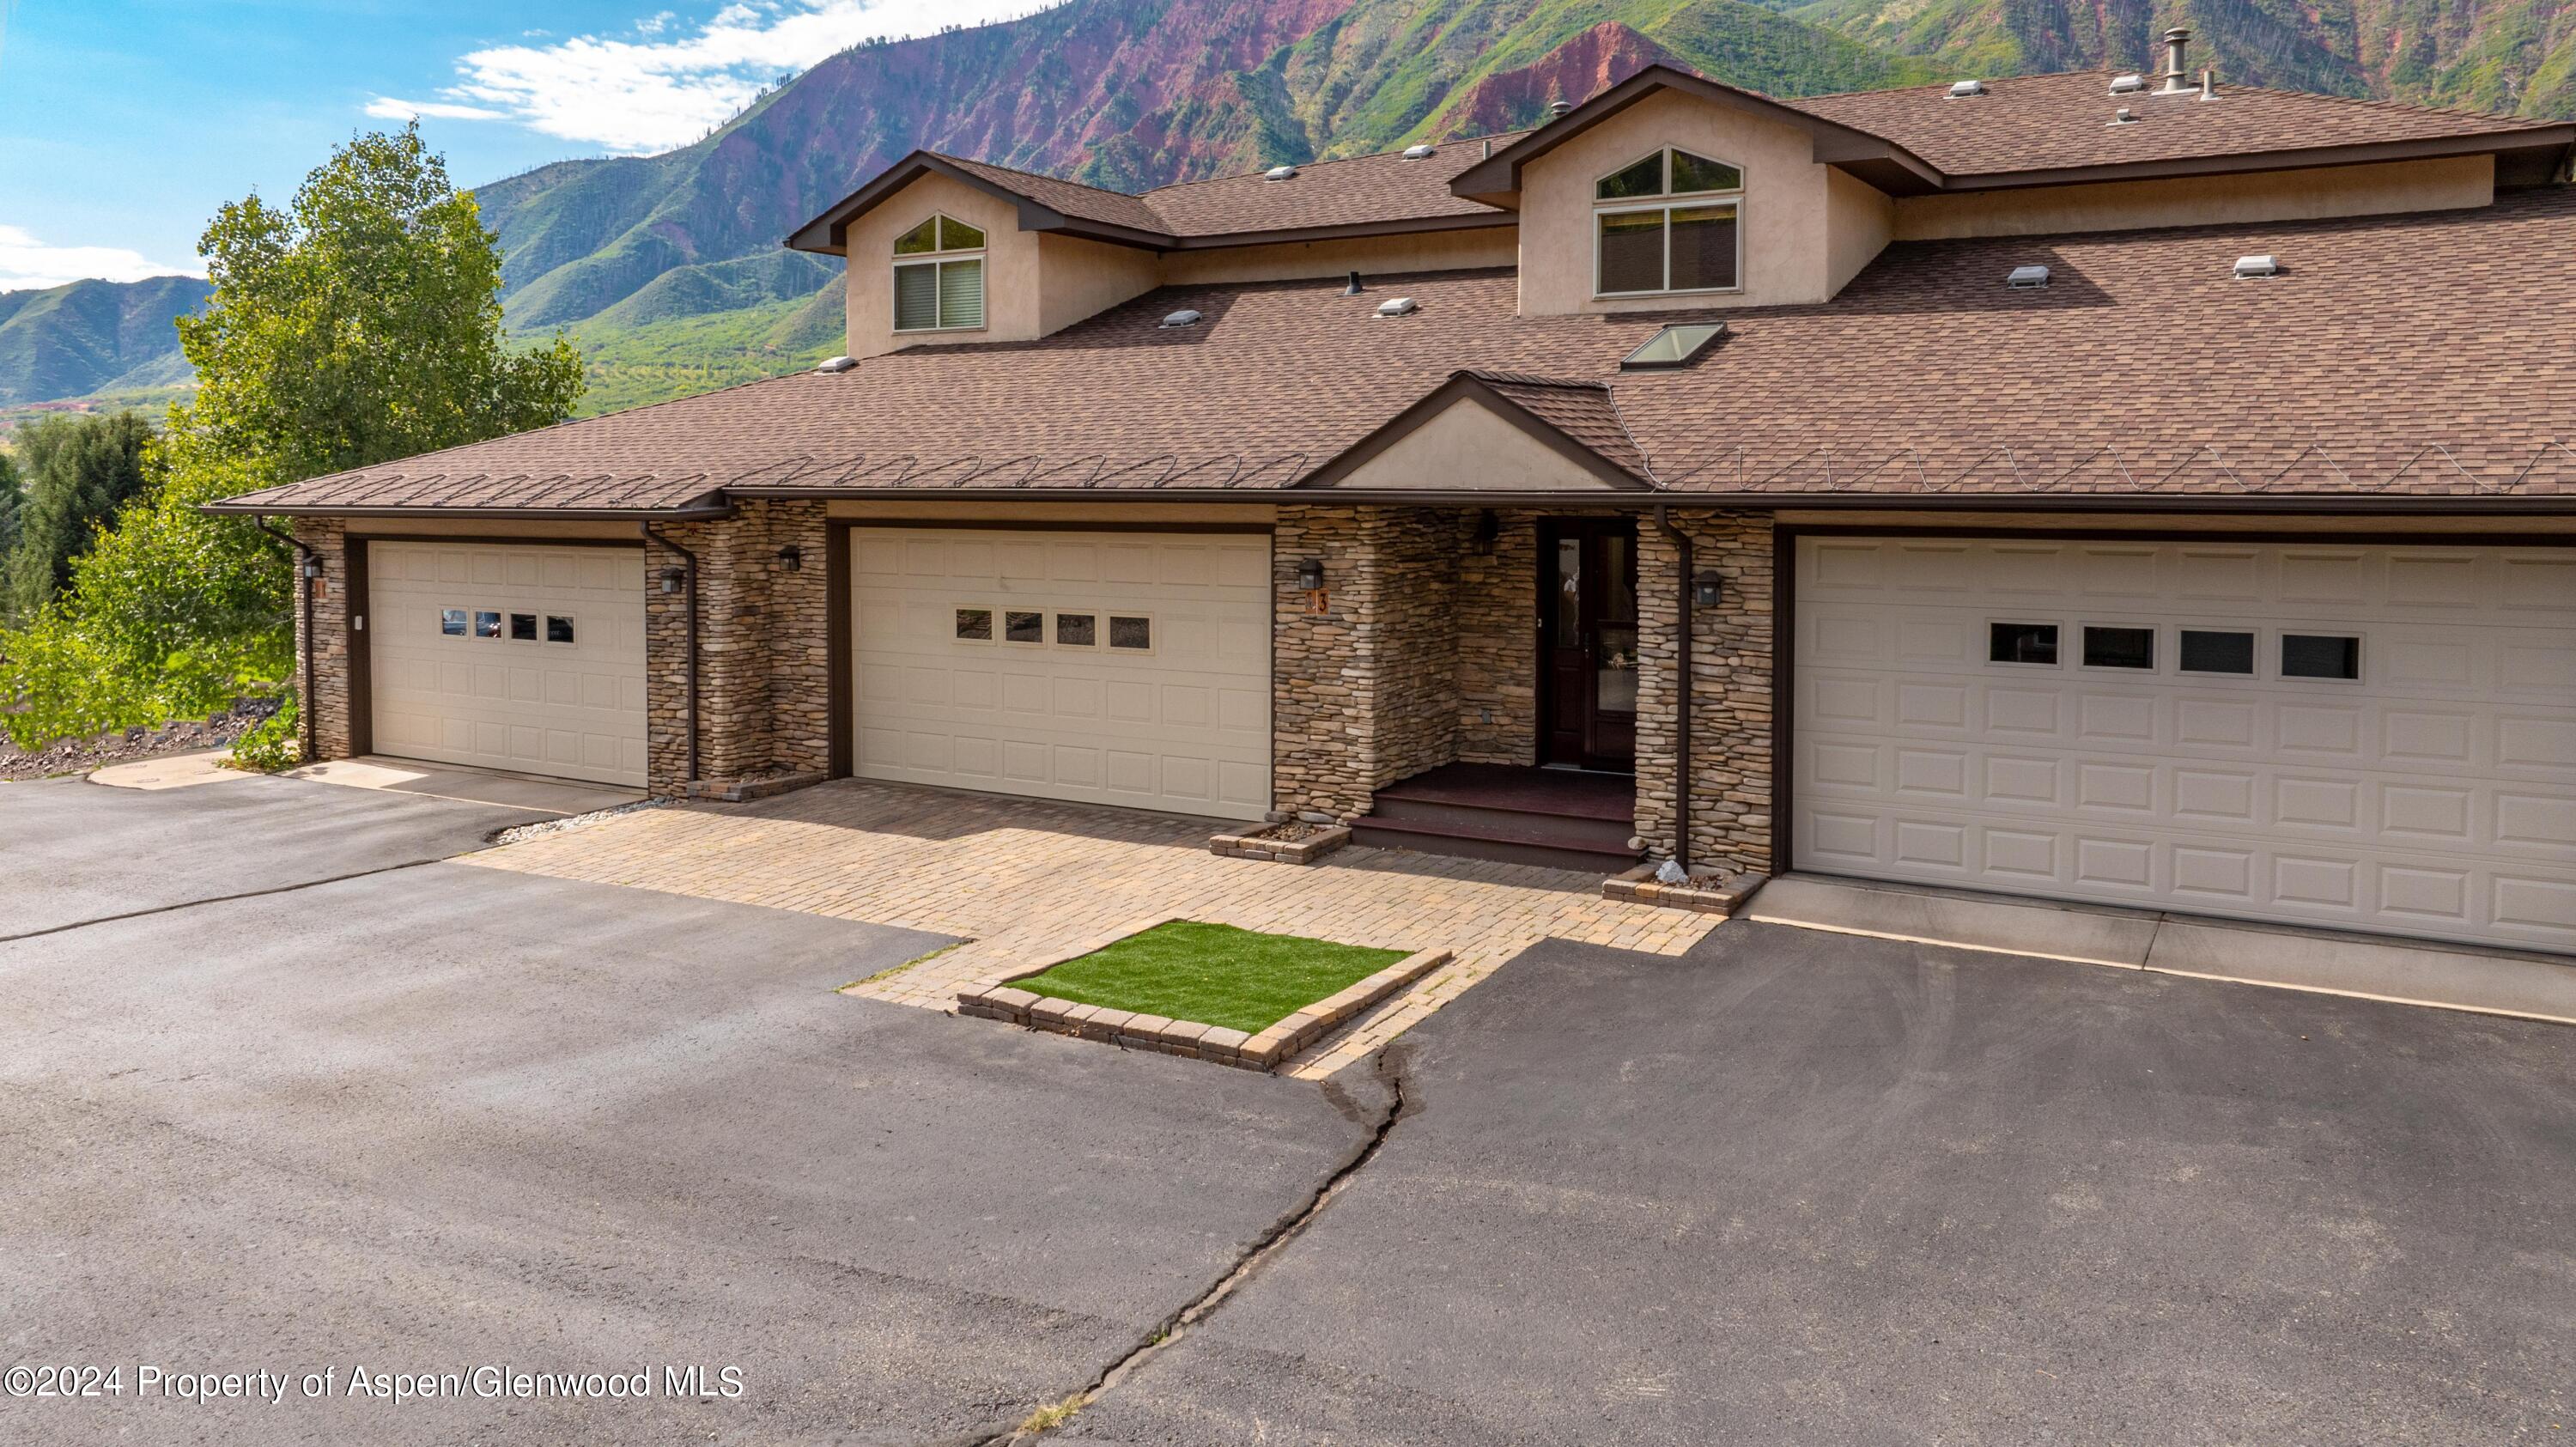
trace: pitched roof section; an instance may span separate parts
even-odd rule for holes
[[[1493,391],[1637,479],[1652,480],[1652,466],[1621,419],[1608,384],[1599,380],[1579,381],[1503,372],[1471,371],[1463,374],[1484,382]]]
[[[2146,94],[2109,95],[2107,74],[2089,71],[1985,81],[1986,95],[1952,99],[1946,85],[1777,100],[1658,64],[1589,99],[1566,117],[1463,172],[1454,186],[1461,195],[1509,205],[1523,165],[1658,90],[1673,90],[1806,126],[1815,137],[1815,160],[1840,166],[1892,194],[2324,164],[2417,155],[2561,150],[2576,142],[2576,124],[2290,92],[2221,86],[2214,101]],[[2109,124],[2124,105],[2139,118],[2132,124]]]
[[[2387,217],[1894,244],[1833,301],[1813,306],[1524,319],[1509,269],[1410,275],[1354,298],[1329,279],[1162,289],[1037,342],[914,349],[871,358],[840,376],[804,374],[521,435],[284,490],[267,507],[397,505],[450,478],[640,478],[680,499],[720,483],[734,496],[877,490],[1269,493],[1320,470],[1463,369],[1516,376],[1533,412],[1542,388],[1599,383],[1658,486],[1670,493],[1761,499],[2020,497],[2238,499],[2396,495],[2421,503],[2576,502],[2576,359],[2576,187],[2510,193],[2488,208]],[[1620,373],[1619,359],[1667,322],[1722,314],[1730,334],[1687,369]],[[2275,253],[2282,276],[2236,281],[2237,256]],[[2052,268],[2045,290],[2012,290],[2004,276],[2030,262]],[[1373,304],[1392,287],[1418,300],[1412,316],[1377,319]],[[1586,402],[1554,424],[1571,433],[1607,424]],[[1158,318],[1183,306],[1202,312],[1202,325],[1163,330]]]
[[[2277,153],[2356,147],[2383,148],[2453,142],[2461,153],[2529,144],[2565,146],[2576,133],[2569,123],[2221,84],[2215,101],[2141,93],[2111,96],[2104,72],[2082,71],[1985,81],[1985,95],[1952,99],[1944,85],[1791,99],[1782,104],[1894,141],[1954,180],[2096,168],[2273,156]],[[2138,118],[2134,124],[2109,124],[2123,106]]]
[[[1259,173],[1167,186],[1137,196],[925,150],[909,156],[794,233],[786,244],[796,249],[840,255],[848,223],[924,174],[936,172],[1018,205],[1022,229],[1063,231],[1114,242],[1172,250],[1329,235],[1510,223],[1509,214],[1452,192],[1450,180],[1484,154],[1489,139],[1498,150],[1524,133],[1510,134],[1442,143],[1426,158],[1410,160],[1397,153],[1301,164],[1293,178],[1272,182]]]
[[[1572,477],[1591,474],[1583,486],[1637,489],[1652,486],[1652,468],[1621,420],[1606,382],[1463,369],[1337,456],[1299,480],[1298,486],[1358,486],[1374,461],[1379,470],[1404,464],[1377,461],[1404,456],[1398,449],[1459,405],[1478,406],[1564,459],[1512,482],[1487,485],[1525,491],[1537,476],[1566,474],[1565,462],[1573,465]],[[1390,485],[1408,490],[1457,490],[1454,478],[1411,476]]]

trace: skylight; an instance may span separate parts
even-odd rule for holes
[[[1726,322],[1714,322],[1667,325],[1621,360],[1621,368],[1625,370],[1677,368],[1689,364],[1727,331]]]

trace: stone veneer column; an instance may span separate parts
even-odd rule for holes
[[[1368,813],[1377,787],[1456,758],[1458,729],[1455,683],[1457,514],[1431,509],[1293,505],[1281,507],[1274,531],[1273,799],[1278,812],[1346,820]],[[1294,581],[1299,562],[1322,559],[1326,586],[1325,611],[1314,613]]]
[[[731,519],[654,525],[654,533],[696,554],[699,568],[699,778],[736,779],[772,769],[821,770],[829,763],[828,663],[825,606],[827,527],[821,502],[748,500]],[[686,561],[656,538],[646,548],[648,779],[654,794],[677,794],[687,781],[687,594],[660,592],[659,574]],[[790,543],[801,551],[801,567],[791,574],[778,555]]]
[[[1478,554],[1473,538],[1480,513],[1468,509],[1459,519],[1456,624],[1457,757],[1464,762],[1525,766],[1536,764],[1538,747],[1536,707],[1538,670],[1537,513],[1498,509],[1491,552]]]
[[[1695,570],[1718,572],[1723,580],[1723,601],[1714,609],[1694,609],[1693,799],[1691,810],[1692,861],[1695,867],[1768,871],[1771,867],[1774,558],[1770,520],[1766,514],[1675,510],[1670,521],[1692,538]],[[1677,553],[1649,518],[1640,518],[1638,540],[1640,653],[1636,828],[1657,860],[1674,853],[1677,746]]]
[[[302,518],[293,522],[293,535],[317,552],[324,571],[312,608],[314,639],[304,635],[303,589],[315,586],[301,575],[302,556],[294,557],[295,589],[290,595],[297,650],[296,672],[291,684],[302,693],[306,650],[311,649],[315,697],[302,700],[317,760],[346,758],[352,754],[351,671],[348,645],[349,581],[345,524],[339,519]]]

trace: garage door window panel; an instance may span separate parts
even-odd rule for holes
[[[2152,672],[2155,668],[2155,629],[2148,627],[2086,624],[2083,629],[2082,662],[2088,668]]]
[[[445,608],[440,611],[440,632],[443,636],[464,637],[468,632],[468,611],[461,608]]]
[[[2178,634],[2177,668],[2187,674],[2231,676],[2251,676],[2255,673],[2256,635],[2249,631],[2209,630],[2184,628]]]
[[[548,615],[546,622],[546,641],[550,644],[572,645],[576,643],[576,630],[575,621],[572,617],[557,615]]]
[[[981,607],[958,607],[954,613],[954,637],[958,642],[987,643],[994,641],[994,609]]]
[[[2286,679],[2341,681],[2357,682],[2361,679],[2360,640],[2357,636],[2285,633],[2280,644],[2281,676]]]
[[[474,613],[473,633],[476,638],[500,638],[502,629],[501,613],[495,611],[483,611],[479,610]]]
[[[1004,641],[1013,644],[1042,645],[1045,641],[1044,612],[1032,610],[1006,610],[1004,614]]]
[[[1114,650],[1137,652],[1151,652],[1154,646],[1152,619],[1148,616],[1136,615],[1112,615],[1109,620],[1108,646]]]
[[[508,638],[515,642],[538,642],[538,616],[532,613],[511,613]]]
[[[1097,645],[1097,615],[1089,613],[1057,613],[1055,617],[1056,644],[1061,647],[1090,649]]]
[[[2054,667],[2058,662],[2059,625],[2046,623],[1993,622],[1989,624],[1989,662],[2005,664]]]

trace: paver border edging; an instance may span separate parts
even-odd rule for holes
[[[1301,840],[1289,840],[1270,837],[1270,831],[1284,826],[1270,823],[1255,830],[1221,833],[1211,837],[1208,846],[1211,853],[1225,857],[1272,861],[1298,865],[1310,865],[1349,842],[1351,833],[1347,825],[1332,825],[1319,828],[1311,837]]]
[[[1686,910],[1728,918],[1754,893],[1770,880],[1769,874],[1749,871],[1731,874],[1720,880],[1697,875],[1688,884],[1666,884],[1655,879],[1655,865],[1643,864],[1603,882],[1602,897]]]
[[[1257,1034],[1217,1026],[1072,1002],[1016,988],[1008,981],[959,992],[958,1014],[1000,1020],[1029,1028],[1265,1072],[1270,1071],[1390,995],[1451,960],[1449,949],[1418,951],[1320,1000],[1299,1008]],[[1012,976],[1012,980],[1030,978],[1051,965]]]

